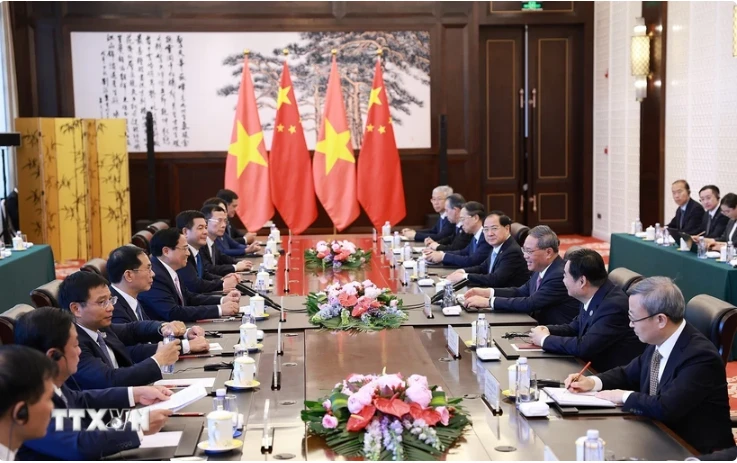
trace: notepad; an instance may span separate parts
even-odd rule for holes
[[[210,343],[209,346],[209,351],[219,351],[223,350],[223,347],[218,343]]]
[[[169,400],[157,403],[143,408],[149,410],[166,409],[176,411],[185,407],[207,396],[208,395],[207,391],[203,385],[198,383],[187,387],[169,397]]]
[[[144,436],[140,443],[140,449],[150,448],[154,448],[177,447],[181,439],[183,432],[181,431],[171,431],[169,432],[160,432],[150,435]]]
[[[511,343],[514,349],[519,352],[543,352],[542,348],[534,344],[530,343]]]
[[[577,406],[600,407],[608,407],[612,408],[616,407],[616,404],[610,401],[599,398],[596,397],[594,392],[579,393],[574,393],[565,388],[553,388],[547,387],[543,389],[557,404],[564,406]]]
[[[188,378],[160,380],[155,382],[154,385],[168,387],[187,387],[192,385],[199,384],[205,387],[213,387],[215,379],[215,377],[210,377],[208,378]]]
[[[418,246],[420,247],[413,247],[413,251],[416,253],[422,253],[426,248],[422,246]]]

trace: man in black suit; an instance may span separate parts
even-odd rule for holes
[[[473,236],[464,232],[460,219],[461,213],[463,206],[466,202],[464,197],[460,194],[454,193],[447,197],[445,203],[445,217],[455,226],[453,234],[435,241],[430,238],[425,239],[425,243],[429,249],[440,251],[452,251],[464,249],[469,243]]]
[[[260,255],[262,250],[258,242],[255,241],[256,234],[247,233],[248,241],[250,244],[247,245],[237,241],[232,237],[229,230],[233,230],[228,219],[226,219],[225,228],[225,232],[216,240],[216,245],[222,253],[232,257],[238,257]],[[232,218],[234,217],[238,199],[236,195],[233,203],[226,203],[226,201],[218,197],[210,198],[203,203],[203,207],[210,205],[217,205],[227,212],[227,217]],[[254,239],[250,239],[250,235],[253,235]],[[229,190],[220,190],[223,191],[231,191]],[[236,203],[236,206],[231,205]]]
[[[531,334],[532,342],[548,352],[572,355],[592,362],[592,367],[598,371],[605,371],[618,366],[625,365],[643,352],[645,345],[641,343],[629,327],[628,310],[628,298],[624,291],[610,282],[603,259],[596,251],[589,249],[579,249],[566,256],[563,281],[570,296],[581,302],[581,308],[577,317],[569,324],[560,325],[538,326],[532,329]]]
[[[718,187],[714,185],[705,185],[699,192],[700,201],[705,211],[701,222],[700,229],[704,231],[703,237],[715,239],[721,237],[729,221],[728,217],[721,213],[720,206],[720,191]]]
[[[441,215],[434,226],[430,229],[413,230],[406,228],[402,230],[402,234],[410,240],[427,243],[429,238],[435,241],[454,234],[454,225],[449,221],[445,215],[445,199],[453,193],[453,189],[449,186],[443,185],[433,189],[430,201],[435,212]]]
[[[493,211],[485,218],[483,230],[485,240],[493,247],[489,258],[479,265],[457,270],[446,277],[450,282],[455,283],[467,278],[471,287],[502,287],[519,286],[528,281],[530,274],[520,246],[511,236],[511,219],[501,211]]]
[[[575,392],[599,391],[597,396],[623,406],[623,411],[660,421],[700,452],[705,453],[734,446],[734,440],[731,431],[730,413],[725,366],[714,345],[695,328],[684,320],[685,301],[680,290],[670,279],[663,277],[651,277],[637,283],[630,291],[629,306],[630,325],[640,340],[649,345],[642,354],[625,366],[618,367],[595,376],[577,378],[577,374],[569,375],[564,384]]]
[[[465,248],[454,251],[433,251],[426,249],[424,252],[424,257],[428,262],[435,263],[441,263],[447,267],[468,267],[481,264],[489,255],[491,251],[491,246],[486,241],[483,234],[483,223],[486,216],[485,210],[482,204],[474,201],[471,201],[464,204],[459,219],[465,233],[471,235],[472,237],[469,243]]]
[[[723,450],[717,451],[712,453],[699,456],[697,460],[704,461],[732,461],[737,460],[737,446],[733,446]]]
[[[529,231],[523,250],[528,269],[533,272],[527,283],[519,287],[495,288],[471,288],[465,295],[466,307],[493,311],[495,310],[526,313],[533,317],[541,324],[561,324],[570,323],[578,313],[580,302],[569,296],[563,281],[564,262],[559,255],[559,242],[556,234],[547,226],[539,225]]]
[[[184,237],[176,227],[157,231],[152,238],[150,244],[152,256],[151,261],[154,278],[151,288],[147,291],[140,293],[138,299],[149,317],[153,319],[170,321],[177,320],[188,322],[204,319],[235,316],[239,314],[240,293],[235,289],[224,297],[204,295],[190,292],[184,286],[180,285],[177,270],[187,265],[187,260],[189,253],[189,248]]]
[[[103,277],[95,273],[79,271],[67,276],[59,288],[59,302],[63,309],[69,311],[74,317],[81,351],[78,369],[67,386],[73,389],[97,389],[120,386],[139,386],[154,382],[162,378],[160,367],[173,364],[178,360],[180,343],[178,339],[166,346],[160,342],[162,335],[172,334],[170,330],[162,332],[160,328],[166,328],[160,322],[150,321],[137,321],[126,324],[112,324],[113,307],[116,301],[111,295],[108,283]]]
[[[701,227],[702,220],[704,213],[703,207],[697,202],[690,198],[690,186],[686,180],[678,180],[672,183],[672,197],[678,206],[674,217],[666,227],[673,228],[692,235],[696,235],[704,231]]]
[[[721,211],[729,220],[721,236],[715,239],[706,239],[705,241],[708,247],[711,249],[719,250],[729,242],[732,242],[735,247],[737,247],[737,196],[733,193],[728,193],[721,199]]]
[[[221,206],[214,204],[209,204],[200,209],[207,222],[207,234],[206,245],[200,248],[207,270],[214,274],[223,276],[228,275],[234,272],[244,272],[252,269],[252,262],[248,260],[237,260],[232,257],[220,252],[219,248],[215,244],[217,240],[222,238],[225,234],[228,221],[226,211]]]
[[[227,189],[220,189],[216,195],[216,197],[224,201],[227,214],[230,219],[235,217],[239,203],[239,196],[234,191]],[[257,233],[248,232],[244,235],[229,223],[227,224],[227,235],[235,241],[241,244],[250,244],[254,242],[257,235]]]
[[[130,387],[120,387],[78,392],[68,388],[65,383],[77,371],[79,360],[78,336],[72,315],[67,311],[49,307],[41,307],[23,315],[15,322],[14,335],[15,344],[30,347],[42,353],[56,364],[56,373],[53,378],[54,388],[53,403],[55,409],[129,409],[137,404],[148,405],[169,399],[171,392],[165,388],[156,386]],[[133,431],[129,426],[118,430],[87,430],[92,420],[86,416],[81,421],[82,431],[73,431],[73,418],[62,419],[64,431],[56,431],[56,419],[50,421],[45,437],[26,441],[18,452],[18,460],[98,460],[121,451],[138,447],[144,435],[155,434],[164,426],[171,410],[150,410],[148,432]]]

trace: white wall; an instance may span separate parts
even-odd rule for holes
[[[670,194],[671,182],[684,177],[691,185],[693,198],[698,200],[698,190],[705,184],[717,184],[723,195],[729,192],[737,192],[737,58],[732,56],[734,2],[668,2],[668,11],[666,112],[665,203],[665,221],[671,220],[676,208]]]
[[[635,18],[641,16],[642,2],[597,2],[595,3],[594,136],[594,171],[593,180],[594,190],[593,235],[601,239],[608,239],[611,233],[628,231],[631,223],[639,215],[639,160],[640,104],[635,100],[634,81],[630,71],[630,39],[634,26]]]

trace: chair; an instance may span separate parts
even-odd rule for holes
[[[58,300],[59,287],[62,281],[63,280],[54,280],[41,286],[32,291],[30,295],[33,302],[36,308],[48,306],[60,308],[60,304]]]
[[[20,316],[34,310],[34,307],[26,304],[19,304],[0,315],[0,342],[4,345],[13,344],[14,338],[14,323]]]
[[[730,356],[733,340],[737,331],[737,307],[729,303],[708,295],[701,294],[694,297],[686,303],[685,319],[715,344],[725,364]]]
[[[623,291],[629,295],[629,291],[632,286],[643,279],[643,276],[635,272],[623,267],[612,270],[609,274],[609,280],[614,284],[621,287]]]
[[[79,270],[100,274],[103,278],[108,279],[108,276],[106,264],[107,263],[106,259],[100,258],[93,258],[82,266]]]
[[[510,227],[511,235],[517,242],[520,246],[524,246],[525,240],[529,233],[530,228],[525,225],[515,222],[513,222]]]
[[[142,230],[133,235],[131,242],[136,246],[144,250],[147,254],[150,253],[150,241],[153,235],[154,234],[147,230]]]
[[[167,229],[169,228],[169,224],[163,221],[159,221],[154,223],[153,223],[147,227],[147,231],[151,232],[153,234],[160,230]]]

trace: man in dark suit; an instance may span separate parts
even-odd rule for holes
[[[464,249],[470,242],[472,235],[465,233],[461,223],[459,223],[462,208],[466,202],[464,197],[460,194],[454,193],[447,197],[445,203],[445,217],[455,226],[453,234],[435,241],[428,237],[425,242],[428,249],[440,251],[452,251]]]
[[[95,389],[119,386],[136,386],[148,384],[161,379],[161,366],[174,364],[178,359],[180,344],[179,339],[168,345],[161,344],[162,335],[172,334],[171,329],[155,321],[136,321],[125,324],[112,324],[113,307],[116,301],[111,295],[108,283],[104,278],[94,272],[75,272],[68,276],[59,286],[59,301],[62,309],[67,310],[74,316],[81,352],[78,370],[68,386],[73,389]]]
[[[220,189],[216,195],[216,197],[224,201],[224,209],[226,210],[229,219],[233,219],[235,217],[239,203],[239,196],[234,191],[227,189]],[[235,242],[248,245],[254,242],[257,235],[256,233],[247,232],[245,235],[243,234],[229,223],[227,224],[227,233],[228,237],[232,238]]]
[[[630,290],[629,307],[630,324],[641,341],[649,345],[642,354],[625,366],[617,367],[596,376],[578,378],[577,374],[569,375],[564,384],[575,392],[599,391],[597,396],[623,406],[624,411],[660,421],[700,452],[705,453],[734,446],[731,425],[725,366],[714,345],[695,328],[684,320],[685,301],[679,288],[667,277],[651,277],[639,282]]]
[[[160,230],[152,237],[150,246],[152,255],[151,261],[154,278],[151,288],[147,291],[140,293],[138,299],[149,317],[153,319],[170,321],[177,320],[188,322],[205,319],[234,316],[239,314],[240,293],[235,289],[223,297],[192,293],[179,283],[179,277],[176,271],[186,265],[189,251],[185,238],[177,228],[169,228],[164,230]]]
[[[519,287],[495,288],[472,288],[465,295],[465,303],[467,308],[516,312],[529,314],[541,324],[561,324],[570,323],[578,313],[580,302],[569,296],[563,281],[564,262],[559,255],[559,242],[557,236],[548,226],[541,225],[533,228],[528,234],[523,251],[528,268],[533,274],[526,284]]]
[[[699,192],[700,201],[705,211],[702,218],[700,229],[704,231],[703,237],[715,239],[720,237],[723,233],[730,218],[721,213],[720,206],[720,191],[718,187],[714,185],[705,185]]]
[[[450,267],[468,267],[481,264],[489,255],[491,251],[491,246],[486,241],[483,235],[483,225],[486,214],[483,205],[474,201],[470,201],[463,205],[459,219],[465,233],[470,234],[472,238],[467,246],[461,250],[453,251],[437,251],[425,250],[424,257],[428,262],[435,263],[441,263],[445,266]]]
[[[235,229],[231,226],[229,220],[226,223],[226,231],[222,237],[216,243],[222,253],[232,257],[252,256],[261,251],[261,246],[255,240],[255,234],[247,233],[249,244],[245,244],[234,239],[231,232]],[[234,202],[228,203],[224,200],[218,197],[208,199],[203,203],[203,207],[209,205],[217,205],[223,208],[227,213],[229,218],[234,218],[238,199],[235,195]],[[254,239],[249,239],[252,234]],[[229,191],[231,190],[220,190],[222,191]],[[234,192],[229,192],[234,195]]]
[[[419,242],[429,243],[428,238],[437,241],[454,233],[454,225],[449,221],[445,215],[445,200],[453,193],[453,189],[449,186],[443,185],[433,189],[432,195],[430,200],[434,211],[440,215],[439,219],[432,228],[428,229],[414,230],[406,228],[402,230],[402,233],[407,239]]]
[[[54,391],[53,380],[56,374],[56,365],[41,353],[29,347],[18,345],[2,345],[0,349],[0,461],[14,461],[16,452],[25,441],[43,438],[46,434],[54,406],[52,398]]]
[[[539,326],[532,329],[531,333],[532,343],[542,347],[547,352],[572,355],[592,362],[592,367],[598,371],[605,371],[615,367],[625,365],[644,351],[645,345],[639,341],[629,326],[628,312],[628,298],[624,291],[610,282],[603,259],[596,251],[589,249],[580,249],[567,255],[563,280],[569,295],[581,302],[581,308],[577,317],[569,324],[559,325]]]
[[[737,460],[737,446],[733,446],[723,450],[717,451],[712,453],[699,456],[697,460],[704,461],[732,461]]]
[[[185,237],[190,252],[185,267],[177,270],[180,280],[189,291],[197,293],[228,292],[235,289],[236,284],[240,282],[240,277],[232,272],[223,277],[209,272],[209,266],[200,251],[207,243],[207,222],[201,211],[189,210],[176,215],[176,226],[181,229]]]
[[[678,180],[672,183],[672,197],[678,206],[674,217],[666,227],[673,228],[692,235],[696,235],[704,231],[701,227],[701,224],[704,213],[703,207],[697,202],[690,198],[690,186],[686,180]]]
[[[716,239],[706,239],[705,242],[710,249],[720,250],[722,246],[726,246],[727,242],[732,242],[735,247],[737,247],[737,196],[733,193],[728,193],[721,199],[721,211],[729,220],[721,236]]]
[[[166,388],[155,386],[131,387],[120,387],[79,392],[70,389],[64,384],[77,370],[79,359],[78,339],[73,317],[69,312],[50,307],[42,307],[22,315],[16,322],[14,330],[14,340],[16,344],[27,346],[41,352],[55,363],[57,372],[53,379],[54,387],[53,403],[55,409],[129,409],[137,404],[148,405],[168,399],[171,394]],[[128,425],[125,429],[105,431],[86,431],[92,420],[86,416],[81,420],[82,431],[73,431],[73,418],[63,418],[64,431],[56,431],[57,419],[51,420],[45,437],[26,441],[18,452],[18,460],[97,460],[125,450],[139,447],[143,435],[156,434],[164,425],[171,412],[167,410],[150,410],[149,431],[132,431]]]
[[[207,234],[206,245],[200,248],[205,263],[205,267],[208,271],[217,275],[225,276],[235,272],[244,272],[252,269],[252,262],[244,259],[239,261],[225,254],[221,253],[215,243],[219,239],[225,235],[227,222],[227,213],[220,205],[210,204],[203,207],[201,210],[207,222]]]
[[[511,219],[501,211],[493,211],[485,218],[483,230],[485,240],[493,247],[489,258],[479,265],[457,270],[446,277],[450,282],[455,283],[467,278],[471,287],[502,287],[519,286],[528,281],[530,274],[520,246],[511,236]]]

